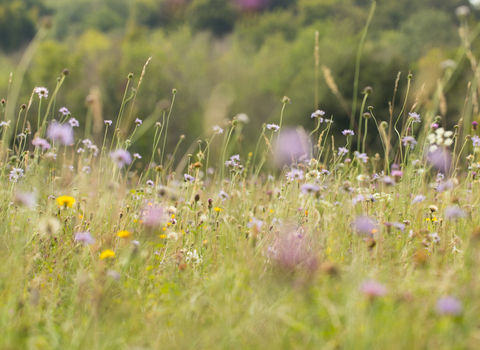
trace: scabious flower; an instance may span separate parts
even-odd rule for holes
[[[378,225],[375,221],[370,218],[366,216],[359,216],[355,218],[354,227],[357,232],[357,233],[364,234],[372,235],[377,232],[377,229]]]
[[[131,164],[132,160],[130,153],[127,151],[122,149],[118,149],[113,152],[110,152],[109,157],[115,162],[119,168],[122,168],[123,166]]]
[[[152,188],[154,187],[154,182],[151,180],[147,180],[146,183],[146,185]]]
[[[135,123],[138,127],[139,126],[142,124],[142,120],[141,120],[138,118],[135,119]]]
[[[85,245],[90,245],[94,243],[95,243],[95,239],[91,236],[90,232],[85,232],[81,233],[76,233],[75,236],[75,241],[83,243]]]
[[[342,134],[346,136],[354,136],[354,131],[348,129],[344,129],[346,130],[342,131]]]
[[[12,182],[17,182],[19,178],[23,177],[24,176],[24,172],[23,169],[19,168],[17,168],[13,167],[9,175],[9,180]]]
[[[222,201],[224,201],[229,198],[228,194],[225,191],[221,190],[218,195],[218,197],[222,199]]]
[[[354,206],[358,203],[364,202],[365,201],[365,197],[364,196],[360,194],[361,195],[358,195],[352,199],[352,203]]]
[[[162,207],[154,205],[153,206],[149,206],[147,205],[142,211],[142,216],[143,224],[146,226],[150,227],[154,227],[158,226],[163,222],[165,221],[165,212]]]
[[[45,139],[39,138],[37,138],[33,140],[32,143],[35,147],[35,148],[39,148],[43,150],[41,151],[47,150],[51,148],[51,145]]]
[[[133,156],[135,159],[142,159],[142,158],[138,153],[134,153]]]
[[[252,228],[253,228],[257,231],[260,231],[264,223],[263,221],[258,219],[254,217],[248,222],[247,227]]]
[[[456,206],[451,206],[446,209],[445,216],[446,219],[449,220],[461,218],[465,218],[467,215],[460,207]]]
[[[480,147],[480,137],[479,137],[476,135],[475,135],[471,137],[471,140],[474,147]]]
[[[346,155],[348,153],[348,149],[345,147],[339,147],[338,155],[341,156]]]
[[[216,125],[217,126],[213,126],[213,130],[215,134],[221,134],[223,133],[223,129],[220,126]]]
[[[402,223],[396,222],[394,222],[392,226],[396,228],[403,233],[405,232],[406,225]]]
[[[56,198],[57,203],[59,206],[60,207],[68,207],[72,208],[74,204],[76,201],[74,197],[68,196],[61,196]]]
[[[416,203],[420,203],[424,201],[426,198],[425,196],[421,195],[416,195],[413,200],[412,203],[412,204]]]
[[[410,136],[405,136],[402,140],[404,146],[410,145],[411,149],[415,149],[414,148],[417,143],[417,142],[414,137]]]
[[[378,282],[372,280],[364,282],[361,286],[360,289],[369,299],[373,299],[378,297],[382,297],[386,295],[388,291],[387,290],[386,286]]]
[[[442,315],[459,316],[463,311],[462,303],[456,298],[451,296],[447,296],[441,298],[437,300],[436,307],[436,312],[438,315]]]
[[[74,140],[74,136],[72,127],[62,124],[56,122],[52,122],[54,123],[50,124],[47,130],[47,137],[54,141],[59,143],[63,145],[69,145],[73,144]]]
[[[323,118],[320,118],[325,115],[325,112],[322,110],[318,110],[316,111],[311,114],[311,118],[319,118],[320,123],[322,123],[323,122]]]
[[[192,183],[195,179],[194,177],[188,174],[184,174],[184,180],[185,182],[189,182]]]
[[[36,206],[37,202],[37,196],[35,193],[31,193],[17,192],[16,194],[15,192],[14,202],[16,205],[20,205],[25,206],[30,208],[34,208]]]
[[[357,151],[355,151],[355,156],[359,161],[360,159],[363,163],[367,163],[368,161],[368,155],[367,157],[366,153],[360,153]]]
[[[62,113],[63,116],[69,115],[70,113],[70,111],[65,107],[63,107],[59,109],[59,112]]]
[[[36,87],[34,90],[35,93],[37,93],[40,99],[44,97],[46,99],[48,98],[48,94],[49,92],[47,88],[43,87]]]
[[[296,180],[301,180],[304,178],[304,174],[303,170],[293,169],[291,171],[286,173],[286,175],[287,179],[291,181]]]
[[[112,124],[112,120],[104,120],[105,125],[111,126]]]
[[[296,230],[292,227],[283,227],[282,232],[277,237],[273,246],[268,247],[267,255],[282,268],[288,270],[294,270],[301,268],[311,272],[315,271],[318,266],[314,251],[311,248],[310,243],[301,231]]]
[[[79,127],[79,123],[78,120],[77,120],[74,118],[70,118],[68,122],[71,126],[72,128],[75,127]]]
[[[84,172],[88,174],[90,174],[91,170],[92,169],[88,166],[84,166],[82,169],[82,172]]]
[[[312,194],[318,192],[320,189],[320,187],[316,185],[307,183],[306,183],[302,185],[301,184],[300,189],[303,194]]]
[[[274,130],[272,131],[276,132],[281,128],[278,125],[274,124],[267,124],[267,128],[270,130]]]
[[[410,119],[412,122],[413,123],[420,123],[421,121],[420,115],[414,112],[410,113],[409,112]]]

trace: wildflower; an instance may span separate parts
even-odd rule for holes
[[[365,197],[362,195],[357,195],[356,197],[352,199],[352,203],[354,206],[358,203],[360,202],[364,202],[365,201]]]
[[[250,120],[249,119],[248,115],[244,113],[240,113],[235,116],[235,120],[244,124],[248,124]]]
[[[43,87],[36,87],[34,90],[35,93],[37,93],[40,99],[44,97],[46,99],[48,98],[48,94],[49,92],[47,88]]]
[[[79,127],[79,123],[78,120],[77,120],[74,118],[70,118],[68,122],[71,126],[72,128],[75,127]]]
[[[476,135],[475,135],[471,137],[471,140],[474,147],[480,147],[480,137],[479,137]]]
[[[344,129],[346,130],[342,131],[342,134],[345,136],[354,136],[354,132],[352,130]]]
[[[429,237],[436,243],[440,243],[441,239],[437,232],[430,234]],[[436,221],[435,217],[434,220],[431,221]]]
[[[348,153],[348,149],[345,147],[339,147],[338,155],[341,156],[346,155]]]
[[[430,127],[432,130],[433,131],[437,129],[438,129],[439,125],[440,124],[433,122],[435,123],[430,124]]]
[[[225,191],[221,190],[218,195],[218,198],[219,196],[222,200],[223,201],[224,201],[229,198],[228,194]]]
[[[17,192],[15,195],[14,202],[16,205],[20,205],[25,206],[30,208],[34,208],[36,205],[37,201],[37,197],[35,193],[28,193]]]
[[[219,212],[223,211],[223,209],[219,207],[216,207],[215,206],[214,211],[218,213]]]
[[[424,201],[426,198],[425,196],[421,195],[416,195],[413,200],[412,203],[412,204],[416,203],[420,203]]]
[[[51,148],[51,145],[45,139],[39,138],[37,138],[33,140],[32,143],[36,148],[40,148],[43,150],[41,151],[47,150]]]
[[[253,217],[247,225],[247,227],[252,228],[253,228],[257,231],[260,231],[264,223],[262,220],[256,219],[258,218]]]
[[[203,261],[202,256],[197,253],[196,249],[194,249],[193,252],[187,252],[185,260],[188,262],[192,262],[198,264],[202,262]]]
[[[290,128],[282,128],[278,141],[274,148],[278,150],[277,156],[278,164],[281,167],[292,164],[292,160],[300,159],[303,156],[308,154],[310,150],[309,143],[308,135],[303,131]]]
[[[84,172],[88,174],[90,174],[91,170],[92,169],[88,166],[84,166],[82,169],[82,172]]]
[[[86,232],[82,233],[76,233],[75,236],[75,241],[83,243],[85,245],[90,245],[94,243],[95,241],[95,239],[91,236],[90,232]]]
[[[355,157],[360,160],[364,163],[367,163],[368,159],[368,155],[367,157],[366,153],[360,153],[357,151],[355,151]]]
[[[11,182],[17,182],[19,178],[23,177],[24,176],[24,172],[23,169],[19,168],[17,168],[13,167],[9,175],[9,178]]]
[[[111,126],[112,124],[112,120],[104,120],[105,125]]]
[[[278,125],[274,124],[267,124],[267,128],[270,130],[274,130],[272,131],[276,132],[281,128]]]
[[[414,112],[410,113],[409,112],[410,120],[411,121],[413,122],[411,123],[420,123],[421,121],[420,115]]]
[[[470,12],[470,8],[468,6],[464,5],[460,6],[455,9],[455,14],[459,17],[463,17],[467,16]]]
[[[386,295],[387,293],[387,288],[382,284],[378,282],[372,280],[364,282],[361,286],[360,289],[369,299],[373,299],[377,297],[382,297]]]
[[[127,238],[131,237],[131,233],[128,231],[124,230],[117,232],[117,236],[121,238]]]
[[[311,114],[311,118],[319,118],[320,123],[324,122],[323,121],[323,118],[320,118],[325,115],[325,112],[322,110],[318,110],[316,111],[315,112]]]
[[[313,251],[312,251],[310,243],[303,234],[301,230],[296,230],[291,227],[285,227],[282,233],[277,238],[274,245],[267,248],[269,251],[269,258],[277,262],[279,266],[285,269],[292,270],[300,268],[306,269],[308,271],[315,271],[317,268],[317,260]]]
[[[396,228],[403,233],[405,232],[405,229],[406,225],[402,223],[396,222],[394,222],[392,226]]]
[[[438,211],[438,207],[434,205],[430,205],[428,208],[432,213]]]
[[[194,177],[188,174],[184,174],[184,180],[185,182],[189,182],[192,183],[195,179]]]
[[[100,254],[100,259],[102,260],[108,258],[114,258],[115,256],[115,252],[109,249],[105,250]]]
[[[398,180],[398,178],[402,177],[403,176],[403,172],[400,170],[393,170],[391,173],[392,176]]]
[[[460,207],[456,206],[451,206],[446,209],[445,216],[446,219],[449,220],[460,218],[464,218],[467,216],[466,214]]]
[[[59,109],[59,112],[62,113],[63,116],[69,115],[70,113],[70,111],[65,107],[63,107]]]
[[[437,300],[436,307],[436,313],[439,315],[444,315],[459,316],[463,311],[462,303],[456,298],[451,296],[447,296],[441,298]]]
[[[286,173],[286,175],[287,179],[291,181],[296,180],[302,180],[304,177],[303,173],[304,174],[303,170],[293,169],[290,172]]]
[[[61,144],[65,145],[69,145],[73,144],[74,140],[74,136],[72,127],[55,122],[51,124],[50,124],[47,130],[47,136],[55,142],[59,142]]]
[[[72,208],[74,203],[76,202],[75,198],[70,196],[61,196],[56,198],[57,204],[58,202],[59,207],[68,207]]]
[[[415,149],[414,148],[417,143],[417,142],[414,137],[410,136],[405,136],[402,140],[404,146],[410,145],[411,149]]]
[[[83,141],[82,139],[82,142],[85,146],[86,147],[88,148],[92,146],[93,145],[92,141],[88,139],[84,139]]]
[[[0,127],[9,127],[10,125],[10,120],[7,122],[4,121],[0,122]]]
[[[142,211],[142,217],[143,223],[145,226],[154,227],[158,226],[163,222],[165,221],[165,214],[163,208],[159,206],[149,206],[147,205]]]
[[[138,127],[139,126],[142,124],[142,120],[141,120],[138,118],[135,119],[135,123]]]
[[[223,133],[223,129],[220,126],[216,125],[217,126],[213,126],[213,130],[215,134],[221,134]]]
[[[107,272],[107,276],[112,278],[113,279],[117,282],[118,282],[120,278],[120,274],[116,271],[112,270],[108,270]]]
[[[133,156],[135,159],[142,159],[142,158],[138,153],[134,153]]]
[[[370,218],[366,216],[359,216],[355,219],[354,226],[355,230],[359,233],[364,234],[369,234],[371,235],[377,232],[377,229],[378,225],[375,221]]]
[[[317,192],[320,190],[319,186],[312,184],[304,183],[300,188],[301,192],[304,194],[312,194]]]
[[[473,130],[477,130],[478,126],[478,122],[476,121],[474,121],[471,123]]]
[[[146,185],[152,188],[154,187],[154,182],[151,180],[147,180],[146,183]]]
[[[113,152],[110,152],[109,157],[116,163],[119,168],[121,168],[125,165],[127,165],[131,164],[132,160],[130,153],[127,151],[122,149],[118,149]]]

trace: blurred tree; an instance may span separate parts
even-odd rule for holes
[[[186,18],[187,22],[191,25],[194,30],[210,30],[215,35],[220,36],[232,31],[238,15],[233,2],[222,0],[193,0],[187,9]]]

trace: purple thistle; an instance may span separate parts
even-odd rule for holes
[[[129,152],[125,150],[121,149],[118,149],[113,152],[110,152],[109,156],[116,164],[119,168],[122,168],[123,166],[131,164],[132,160],[132,158]]]
[[[401,177],[403,176],[403,172],[400,170],[393,170],[391,173],[392,176],[395,177]]]
[[[47,132],[47,137],[54,141],[54,142],[58,142],[63,145],[69,145],[73,144],[74,140],[74,136],[72,127],[54,122],[48,127]]]
[[[462,313],[463,309],[462,304],[457,298],[451,296],[447,296],[441,298],[437,300],[436,307],[436,313],[439,315],[445,315],[458,316]]]

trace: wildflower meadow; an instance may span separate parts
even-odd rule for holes
[[[353,106],[347,106],[345,115],[334,115],[319,105],[308,114],[296,114],[300,124],[309,123],[307,128],[284,122],[284,116],[295,114],[296,100],[278,96],[276,119],[254,129],[247,114],[232,115],[225,123],[211,125],[194,140],[172,133],[172,121],[177,117],[176,106],[188,102],[188,94],[174,87],[160,115],[136,114],[137,96],[151,93],[141,84],[149,79],[149,63],[157,58],[147,56],[140,75],[119,71],[126,83],[116,115],[100,119],[92,107],[86,115],[72,115],[68,100],[60,97],[64,82],[72,78],[68,69],[59,72],[55,86],[27,86],[31,93],[28,101],[18,101],[18,74],[10,75],[8,95],[1,101],[0,130],[0,233],[0,349],[397,349],[480,349],[480,204],[479,65],[470,48],[480,29],[467,26],[468,8],[459,9],[462,44],[430,95],[411,87],[417,76],[407,71],[391,77],[395,91],[386,114],[377,115],[369,100],[377,89],[359,86],[361,54],[371,17],[366,22],[356,57]],[[457,75],[460,61],[469,64],[468,83],[459,93],[464,108],[458,118],[445,113],[445,89]],[[341,119],[350,127],[335,135],[331,127]],[[312,55],[320,51],[312,32]],[[245,134],[257,140],[251,144],[242,144]],[[140,141],[148,148],[135,148]],[[334,78],[327,75],[332,88]]]

